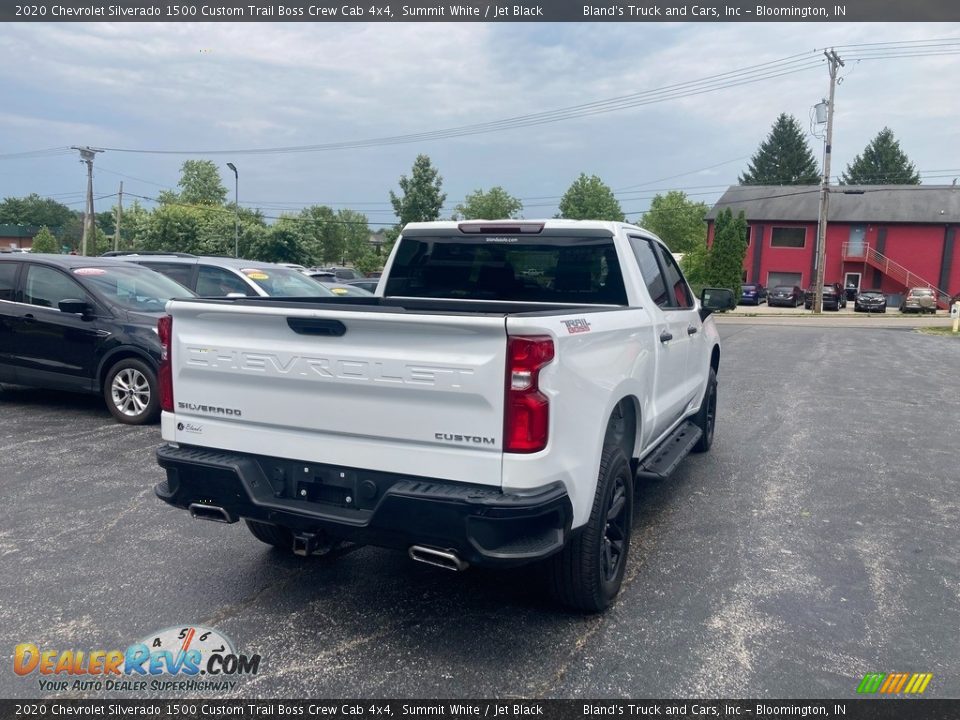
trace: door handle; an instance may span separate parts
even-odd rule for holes
[[[688,336],[689,335],[693,335],[697,333],[698,329],[693,325],[689,325],[687,329]]]
[[[673,339],[673,335],[667,330],[663,330],[660,334],[659,338],[661,343],[665,343]]]
[[[304,335],[313,335],[333,337],[342,337],[346,332],[346,326],[338,320],[318,318],[310,318],[288,317],[287,322],[288,326],[296,333]]]
[[[32,313],[28,313],[23,316],[24,321],[27,323],[31,323],[36,322],[36,318],[35,317]]]

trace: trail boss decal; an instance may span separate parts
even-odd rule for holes
[[[591,328],[590,323],[584,318],[576,318],[574,319],[561,321],[566,328],[569,334],[581,333],[586,332],[590,332]]]

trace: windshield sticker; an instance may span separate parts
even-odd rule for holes
[[[590,323],[584,318],[577,318],[570,320],[561,320],[562,323],[566,328],[569,334],[587,332],[591,331]]]
[[[240,271],[246,274],[250,278],[254,280],[265,280],[269,279],[269,275],[261,270],[257,269],[244,269]]]
[[[77,268],[73,270],[74,274],[79,275],[87,276],[104,275],[106,274],[106,270],[99,268]]]

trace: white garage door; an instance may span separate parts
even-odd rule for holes
[[[770,271],[768,275],[767,287],[772,288],[779,286],[801,286],[802,273],[776,272]]]

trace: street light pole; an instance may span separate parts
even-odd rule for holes
[[[239,245],[239,214],[238,191],[238,171],[236,167],[232,162],[228,162],[227,165],[233,172],[235,176],[235,257],[239,257],[238,249]]]

